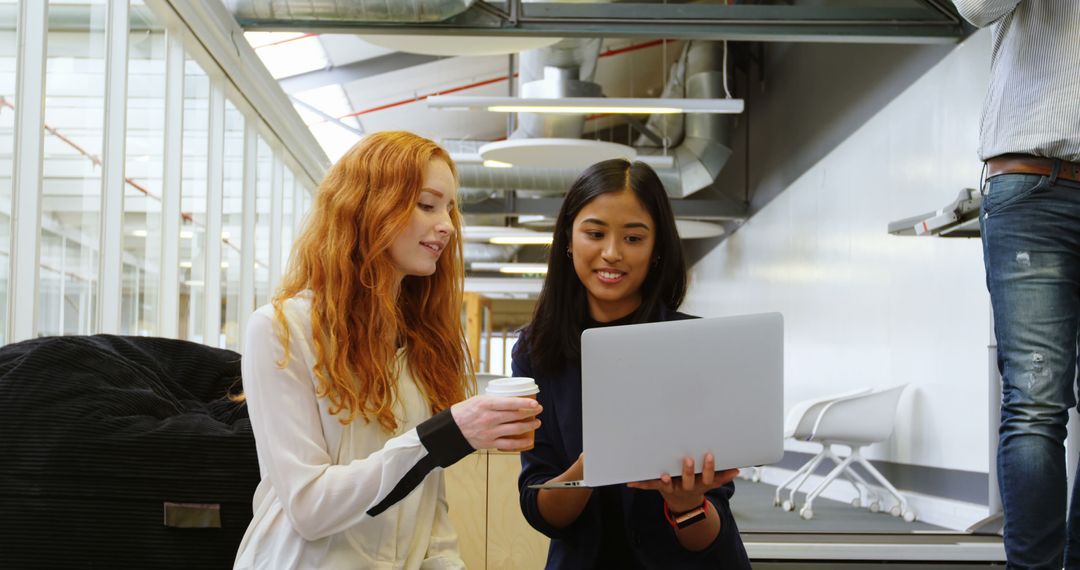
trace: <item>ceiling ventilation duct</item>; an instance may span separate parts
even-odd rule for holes
[[[729,144],[733,119],[728,115],[704,114],[687,114],[679,116],[676,124],[664,126],[656,119],[650,119],[649,126],[656,132],[666,132],[675,146],[667,150],[674,156],[674,169],[656,169],[671,197],[685,197],[711,185],[732,153]],[[696,41],[688,43],[678,64],[672,70],[664,95],[691,98],[719,98],[725,95],[723,84],[723,47],[721,42]],[[467,186],[509,189],[554,190],[565,191],[580,173],[580,169],[513,168],[495,169],[473,164],[461,164],[459,170],[462,184]],[[581,65],[578,84],[582,77],[591,78],[595,70],[595,58],[577,60],[570,56],[598,55],[598,47],[573,44],[584,40],[570,39],[548,48],[522,53],[521,81],[526,81],[537,75],[536,68],[550,67],[546,63],[551,61],[553,67],[566,68],[576,61]],[[527,136],[538,137],[548,136],[581,137],[583,117],[548,114],[542,116],[521,114],[519,128],[511,137]],[[572,73],[550,73],[549,79],[566,82]],[[642,154],[663,152],[658,148],[642,150]]]
[[[224,0],[224,4],[238,20],[280,20],[321,22],[332,21],[427,23],[443,21],[466,11],[474,4],[475,0],[328,0]]]
[[[724,114],[685,114],[681,115],[655,115],[648,121],[648,127],[655,132],[665,133],[676,146],[670,150],[675,158],[675,169],[658,171],[669,194],[674,197],[684,197],[707,187],[713,183],[732,153],[730,146],[734,117]],[[726,95],[724,87],[724,48],[722,42],[695,42],[687,44],[664,89],[663,97],[704,98],[721,98]],[[647,140],[643,137],[638,144],[645,144]]]
[[[522,97],[550,98],[577,97],[598,97],[602,95],[602,87],[592,82],[602,43],[600,38],[570,38],[544,48],[522,52],[519,58],[519,92]],[[584,115],[519,113],[518,118],[518,128],[509,138],[580,138],[584,128]]]
[[[479,167],[480,158],[478,152],[484,141],[453,139],[445,139],[438,142],[450,153],[456,164],[460,179],[459,198],[460,203],[475,203],[491,197],[493,190],[514,188],[545,191],[549,193],[564,193],[567,188],[565,181],[568,176],[572,180],[580,171],[572,169],[520,168],[507,169]],[[475,170],[475,174],[467,178],[459,173],[466,168]],[[528,180],[528,186],[514,186],[523,179]]]

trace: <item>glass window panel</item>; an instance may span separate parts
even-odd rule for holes
[[[125,172],[126,176],[123,227],[121,333],[129,335],[157,335],[159,330],[156,315],[159,302],[164,154],[165,85],[165,33],[155,15],[139,0],[132,0],[131,5],[130,32],[128,39],[129,56]]]
[[[42,199],[39,314],[38,333],[42,335],[65,334],[89,334],[96,330],[96,312],[102,178],[100,159],[103,145],[106,48],[105,22],[106,0],[87,0],[78,4],[54,1],[57,11],[50,10],[46,68]]]
[[[306,215],[310,208],[312,203],[312,193],[306,184],[301,183],[299,177],[297,180],[297,191],[301,192],[302,200],[302,206],[300,214],[302,219]]]
[[[270,290],[270,275],[269,271],[270,253],[272,182],[274,159],[273,151],[260,135],[258,141],[256,183],[255,271],[255,307],[259,307],[269,302]]]
[[[6,343],[7,301],[10,268],[9,261],[11,227],[10,222],[10,215],[12,204],[12,182],[15,110],[16,103],[15,96],[18,10],[5,10],[0,13],[0,345]]]
[[[288,263],[294,238],[297,215],[295,211],[295,179],[287,164],[283,169],[283,210],[282,237],[282,250],[280,254],[282,257],[282,267],[283,273],[288,273]]]
[[[206,242],[209,123],[209,98],[210,78],[195,60],[187,59],[185,63],[181,211],[182,218],[179,238],[179,338],[202,343],[204,339],[205,268]]]
[[[245,116],[229,101],[225,102],[224,183],[223,187],[221,279],[221,299],[222,313],[219,346],[239,351],[239,316],[241,310],[252,310],[240,307],[241,285],[241,249],[246,236],[242,236],[243,202],[243,187]]]

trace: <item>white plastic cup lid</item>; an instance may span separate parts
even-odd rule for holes
[[[533,378],[525,377],[511,377],[507,378],[500,378],[494,379],[487,383],[485,391],[487,395],[498,396],[526,396],[539,393],[539,389]]]

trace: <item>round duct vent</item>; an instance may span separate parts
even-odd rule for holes
[[[519,167],[562,168],[585,168],[603,160],[621,158],[632,161],[636,159],[637,153],[633,147],[610,142],[584,139],[560,138],[528,138],[526,139],[511,139],[489,143],[479,147],[479,153],[485,161],[493,161]]]

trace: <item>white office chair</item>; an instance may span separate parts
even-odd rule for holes
[[[741,468],[738,478],[751,481],[755,483],[762,481],[763,467],[761,466],[752,466],[748,468]]]
[[[905,499],[888,480],[861,455],[861,448],[870,444],[886,440],[893,432],[896,408],[905,385],[839,398],[825,404],[815,422],[810,439],[821,442],[826,448],[835,443],[851,447],[851,454],[838,463],[819,485],[808,494],[799,515],[808,520],[813,517],[812,503],[838,476],[845,475],[850,481],[862,484],[870,496],[869,510],[876,512],[880,506],[880,500],[876,492],[852,468],[852,463],[859,463],[896,501],[889,511],[894,516],[902,516],[906,522],[914,522],[916,515]]]
[[[812,441],[814,427],[822,411],[827,404],[842,398],[870,393],[870,387],[803,401],[794,405],[786,415],[784,437],[800,441]],[[795,494],[823,460],[828,459],[837,464],[841,461],[832,451],[830,444],[823,444],[822,450],[805,463],[777,488],[774,495],[774,506],[782,506],[785,511],[793,511],[795,507]],[[800,481],[790,488],[788,499],[782,500],[781,495],[796,480]]]

